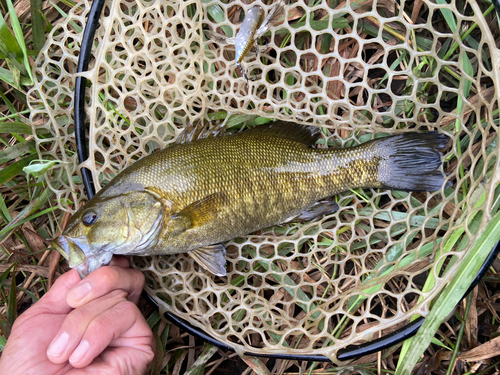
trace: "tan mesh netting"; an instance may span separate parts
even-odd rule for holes
[[[270,47],[258,56],[251,52],[242,63],[252,80],[248,86],[235,67],[233,47],[203,40],[203,27],[233,37],[252,3],[190,0],[107,0],[93,49],[87,93],[90,157],[86,163],[99,189],[118,172],[142,156],[169,145],[187,124],[208,120],[218,123],[230,112],[227,123],[260,122],[256,116],[324,125],[324,135],[318,147],[349,146],[372,139],[375,133],[437,129],[450,137],[444,169],[454,186],[439,192],[414,194],[373,190],[339,194],[340,211],[316,222],[278,226],[227,243],[228,273],[225,278],[213,277],[184,255],[134,259],[134,265],[147,275],[147,290],[163,309],[180,316],[217,339],[241,349],[262,353],[324,354],[332,359],[337,349],[384,334],[414,315],[425,316],[429,305],[455,271],[480,231],[490,219],[494,187],[499,180],[497,147],[499,82],[498,52],[477,2],[443,4],[383,0],[349,1],[294,1],[286,7],[285,19],[262,38]],[[46,183],[57,193],[60,209],[72,211],[84,197],[75,154],[73,103],[74,79],[82,32],[90,5],[86,0],[73,8],[66,19],[55,26],[35,65],[36,87],[28,94],[39,153],[42,159],[65,161],[51,171]]]

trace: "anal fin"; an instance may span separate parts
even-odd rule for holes
[[[291,218],[285,222],[301,222],[312,221],[320,218],[334,212],[339,210],[339,206],[335,202],[331,201],[320,201],[315,203],[299,215]]]
[[[225,266],[226,262],[225,258],[226,252],[224,246],[220,244],[206,246],[193,249],[187,253],[203,267],[212,273],[217,276],[226,276],[226,271]]]

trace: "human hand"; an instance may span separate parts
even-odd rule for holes
[[[154,357],[154,340],[152,332],[136,305],[144,284],[144,276],[138,271],[128,268],[128,261],[123,257],[115,257],[110,266],[101,267],[82,280],[76,270],[71,270],[60,277],[47,294],[25,312],[16,320],[0,360],[0,374],[21,375],[69,374],[73,375],[88,374],[144,374]]]

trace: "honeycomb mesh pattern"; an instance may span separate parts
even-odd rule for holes
[[[409,321],[412,315],[426,316],[429,304],[458,268],[468,249],[490,219],[494,187],[499,182],[497,137],[498,131],[499,57],[490,31],[475,0],[457,10],[455,3],[441,5],[425,0],[418,9],[413,2],[381,0],[346,1],[332,9],[330,1],[293,1],[286,7],[285,18],[261,39],[269,44],[266,52],[248,54],[242,64],[252,80],[247,84],[235,67],[233,47],[205,40],[201,29],[209,29],[233,37],[252,3],[186,0],[119,0],[107,1],[95,39],[89,71],[84,74],[90,81],[86,94],[90,157],[83,165],[91,170],[98,189],[135,160],[173,142],[185,126],[206,120],[221,121],[214,113],[246,114],[309,123],[324,127],[319,147],[351,146],[372,139],[377,132],[392,133],[436,129],[450,138],[443,169],[453,186],[438,192],[413,194],[375,190],[339,194],[340,211],[314,222],[276,226],[227,243],[228,277],[220,278],[206,273],[186,255],[133,258],[133,266],[146,273],[146,289],[161,306],[226,344],[256,353],[323,354],[333,359],[338,348],[376,338]],[[84,198],[75,149],[73,109],[74,80],[82,33],[90,4],[85,0],[74,7],[63,21],[55,26],[35,65],[35,88],[29,92],[29,104],[40,159],[62,161],[47,175],[47,183],[56,194],[60,209],[74,211]],[[438,53],[442,47],[457,44],[451,58]],[[473,35],[461,41],[460,33],[474,26]],[[267,11],[273,5],[260,3]]]

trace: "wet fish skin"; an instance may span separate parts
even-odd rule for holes
[[[119,174],[78,212],[71,219],[67,229],[54,244],[84,276],[111,258],[111,254],[152,255],[187,253],[216,275],[225,275],[224,249],[220,243],[251,232],[285,222],[314,206],[316,202],[348,189],[363,188],[389,188],[418,191],[437,190],[443,186],[444,176],[438,169],[441,165],[441,155],[438,150],[446,145],[446,137],[435,133],[401,135],[374,140],[349,149],[319,149],[310,147],[319,136],[319,129],[291,123],[278,122],[239,133],[207,138],[173,146],[143,158]]]

